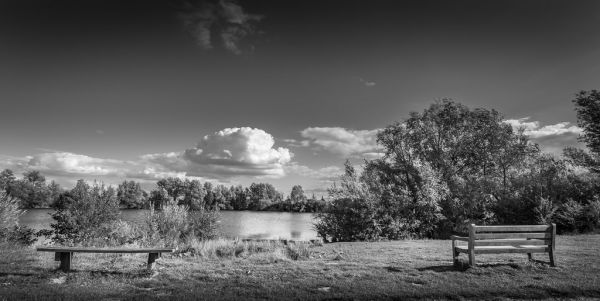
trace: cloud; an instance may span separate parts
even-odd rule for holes
[[[359,78],[359,80],[364,86],[369,87],[374,87],[376,84],[377,83],[373,81],[369,81],[362,78]]]
[[[285,167],[287,173],[301,176],[310,178],[315,180],[326,181],[332,181],[338,179],[345,171],[339,166],[330,166],[317,169],[313,169],[304,165],[300,165],[295,162]]]
[[[559,154],[562,153],[562,149],[567,146],[576,146],[580,147],[583,145],[577,141],[577,137],[584,132],[581,128],[571,124],[570,122],[561,122],[554,124],[541,126],[540,121],[530,121],[530,116],[518,119],[509,119],[504,121],[512,126],[514,130],[523,129],[523,133],[531,138],[531,140],[539,144],[543,151]]]
[[[27,170],[40,170],[44,175],[70,183],[81,178],[88,180],[98,179],[110,184],[115,184],[125,179],[133,179],[144,182],[152,182],[165,177],[173,177],[193,179],[218,183],[227,183],[230,179],[240,176],[281,177],[285,174],[284,166],[290,162],[293,154],[286,148],[274,148],[274,138],[268,133],[259,129],[244,127],[240,128],[228,128],[203,137],[198,143],[196,147],[179,152],[174,152],[142,155],[135,160],[123,160],[99,158],[62,151],[50,151],[24,157],[0,156],[0,169],[9,168],[17,173],[21,173]]]
[[[212,49],[219,38],[221,46],[231,52],[238,55],[242,53],[240,42],[245,38],[259,33],[255,24],[259,22],[264,16],[256,14],[250,14],[244,11],[243,7],[233,0],[221,0],[219,1],[202,1],[194,3],[188,2],[179,16],[184,26],[189,33],[196,41],[199,46],[205,49]]]
[[[303,137],[309,139],[311,144],[316,146],[317,148],[325,150],[335,154],[347,156],[350,155],[360,155],[360,154],[376,152],[380,149],[376,141],[377,129],[373,130],[351,130],[339,127],[309,127],[300,132]]]
[[[194,148],[188,149],[181,153],[149,154],[142,157],[146,161],[162,166],[170,170],[183,171],[188,175],[199,176],[209,175],[216,177],[221,177],[241,175],[281,177],[285,174],[283,166],[291,160],[293,154],[286,148],[280,147],[274,148],[274,139],[270,134],[260,129],[245,127],[240,128],[228,128],[203,137]]]
[[[565,135],[580,135],[583,131],[582,129],[574,125],[569,122],[561,122],[556,124],[550,125],[540,126],[540,121],[528,121],[531,117],[524,117],[526,118],[504,120],[516,130],[520,128],[524,128],[524,134],[529,136],[532,138],[538,138],[550,136]]]

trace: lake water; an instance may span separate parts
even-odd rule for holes
[[[317,234],[313,227],[314,219],[314,214],[306,213],[268,212],[242,211],[220,211],[219,228],[221,236],[230,238],[269,239],[279,239],[306,240],[317,239]],[[20,224],[26,226],[36,229],[49,229],[53,220],[49,214],[53,211],[49,209],[30,209],[20,217]],[[143,224],[148,210],[125,209],[127,210],[121,210],[121,219],[125,221],[132,222],[138,224]]]

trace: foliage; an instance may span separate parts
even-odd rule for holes
[[[0,241],[15,242],[26,245],[30,245],[36,241],[35,235],[35,231],[27,227],[21,226],[19,224],[19,217],[24,213],[23,210],[19,209],[19,201],[4,191],[0,191]]]
[[[147,196],[146,192],[142,190],[140,184],[134,181],[123,181],[117,188],[117,198],[120,205],[126,208],[136,208],[134,209],[148,208]]]
[[[146,243],[157,245],[158,244],[176,245],[177,244],[193,238],[202,240],[215,238],[217,234],[217,230],[218,212],[206,210],[192,211],[186,205],[178,205],[174,200],[161,205],[160,210],[151,209],[150,213],[146,217]]]
[[[578,124],[583,130],[584,132],[581,138],[586,144],[592,153],[600,156],[600,91],[596,90],[589,91],[582,91],[578,93],[573,101],[575,105],[575,110],[577,114]]]
[[[382,158],[365,162],[365,168],[359,176],[347,161],[345,174],[341,179],[340,185],[334,185],[330,190],[330,196],[336,200],[319,216],[320,221],[317,226],[321,234],[336,240],[415,237],[445,237],[454,232],[465,232],[467,224],[527,224],[552,221],[558,223],[560,231],[589,231],[595,227],[595,214],[591,213],[589,218],[582,217],[591,197],[600,196],[600,178],[581,166],[581,162],[589,162],[592,155],[576,150],[566,150],[570,157],[563,159],[540,152],[538,146],[530,142],[522,129],[514,130],[496,110],[472,109],[449,100],[443,100],[433,104],[422,113],[411,113],[406,121],[388,126],[378,133],[377,140],[385,154]],[[590,205],[590,212],[595,212],[594,205]],[[350,229],[344,232],[341,227]]]
[[[91,186],[84,181],[80,179],[71,191],[61,194],[56,204],[56,210],[52,215],[54,222],[50,225],[52,229],[52,241],[63,244],[81,244],[99,237],[106,237],[108,232],[112,231],[110,225],[117,221],[119,214],[119,205],[114,191],[111,187],[107,188],[103,185],[95,184]]]
[[[20,200],[20,208],[31,208],[48,207],[52,205],[62,191],[59,185],[52,181],[51,183],[47,184],[44,176],[38,171],[33,170],[24,173],[22,179],[16,179],[12,171],[7,169],[0,173],[0,188],[12,196]]]

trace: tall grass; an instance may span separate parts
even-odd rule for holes
[[[317,245],[302,242],[296,243],[284,243],[280,241],[242,241],[238,239],[231,240],[229,239],[215,239],[207,240],[191,239],[179,246],[178,253],[188,255],[205,258],[247,258],[252,257],[254,258],[265,259],[269,261],[286,260],[305,260],[311,258],[313,253],[312,248]]]
[[[184,205],[178,205],[174,200],[161,205],[160,210],[151,209],[149,213],[146,217],[145,243],[153,245],[161,245],[176,246],[194,240],[206,240],[216,238],[217,234],[217,228],[218,212],[214,211],[201,210],[197,211],[190,211],[189,207]]]

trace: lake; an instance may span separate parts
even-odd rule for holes
[[[247,239],[279,239],[306,240],[317,239],[317,234],[313,227],[314,219],[314,214],[308,213],[268,212],[244,211],[220,211],[219,228],[222,237]],[[50,215],[53,210],[49,209],[29,209],[20,218],[20,224],[26,226],[36,229],[49,229],[53,220]],[[144,223],[144,219],[149,210],[125,209],[121,211],[121,219],[125,221],[131,222],[139,225]]]

